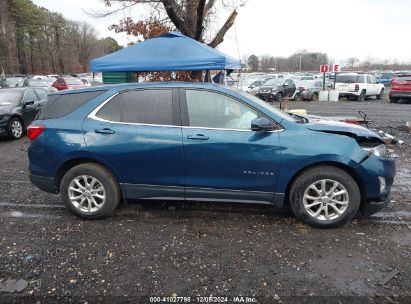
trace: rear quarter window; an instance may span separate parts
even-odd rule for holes
[[[87,92],[67,94],[55,95],[50,95],[47,101],[42,108],[37,118],[41,120],[44,119],[48,119],[57,118],[68,114],[72,112],[89,101],[100,95],[106,91],[94,91],[92,92]]]

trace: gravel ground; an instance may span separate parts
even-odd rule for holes
[[[25,279],[29,285],[20,293],[0,292],[0,302],[31,302],[35,303],[52,302],[112,302],[149,303],[150,299],[143,296],[191,296],[191,302],[206,302],[201,296],[222,296],[233,302],[233,296],[257,297],[256,302],[309,303],[411,303],[411,148],[405,145],[396,149],[398,174],[393,189],[393,203],[382,212],[368,218],[359,218],[343,228],[323,230],[311,228],[296,220],[288,210],[276,210],[270,207],[226,204],[151,202],[137,201],[121,206],[114,216],[106,220],[94,221],[82,221],[71,215],[61,204],[59,197],[41,192],[28,182],[27,158],[28,138],[16,141],[0,140],[0,283],[10,279]],[[292,103],[291,108],[307,108],[311,114],[332,115],[356,115],[359,109],[365,111],[374,122],[372,127],[386,131],[411,144],[411,134],[406,131],[405,122],[411,120],[411,104],[391,105],[386,101],[369,100],[363,103],[352,102],[328,103]],[[377,284],[387,275],[396,268],[400,273],[383,286]]]

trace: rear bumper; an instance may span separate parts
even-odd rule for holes
[[[58,189],[56,188],[54,178],[52,177],[46,177],[34,175],[30,174],[29,177],[30,180],[32,184],[33,184],[38,188],[43,191],[56,194],[57,192],[58,194]]]
[[[339,91],[339,96],[342,97],[355,97],[360,96],[361,92],[357,91],[359,92],[343,92]],[[337,90],[338,92],[338,89]]]
[[[389,96],[390,98],[407,99],[411,99],[411,92],[404,92],[394,91],[390,91]]]

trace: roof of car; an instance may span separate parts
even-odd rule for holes
[[[143,83],[131,83],[111,84],[95,86],[72,90],[67,90],[61,91],[51,94],[52,95],[68,94],[72,93],[83,92],[89,92],[114,89],[122,90],[126,89],[143,88],[167,87],[171,88],[176,87],[206,88],[225,88],[225,86],[217,84],[200,82],[202,83],[188,82],[147,82]]]

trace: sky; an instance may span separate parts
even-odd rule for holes
[[[228,32],[223,43],[218,48],[222,51],[239,59],[252,54],[261,55],[288,56],[301,49],[318,52],[325,52],[335,61],[341,62],[350,57],[356,57],[362,60],[374,59],[404,62],[411,62],[411,40],[408,36],[411,31],[411,0],[248,0],[245,5],[239,8],[235,25]],[[106,10],[102,0],[32,0],[35,4],[63,14],[66,18],[79,21],[87,21],[95,27],[101,37],[113,36],[122,46],[137,39],[108,30],[109,25],[117,22],[125,16],[138,17],[145,13],[136,9],[128,9],[111,16],[103,18],[95,18],[86,13]],[[225,21],[228,11],[219,10],[219,14],[216,18],[216,22],[205,37],[211,39],[214,31]],[[242,0],[229,0],[235,3]]]

